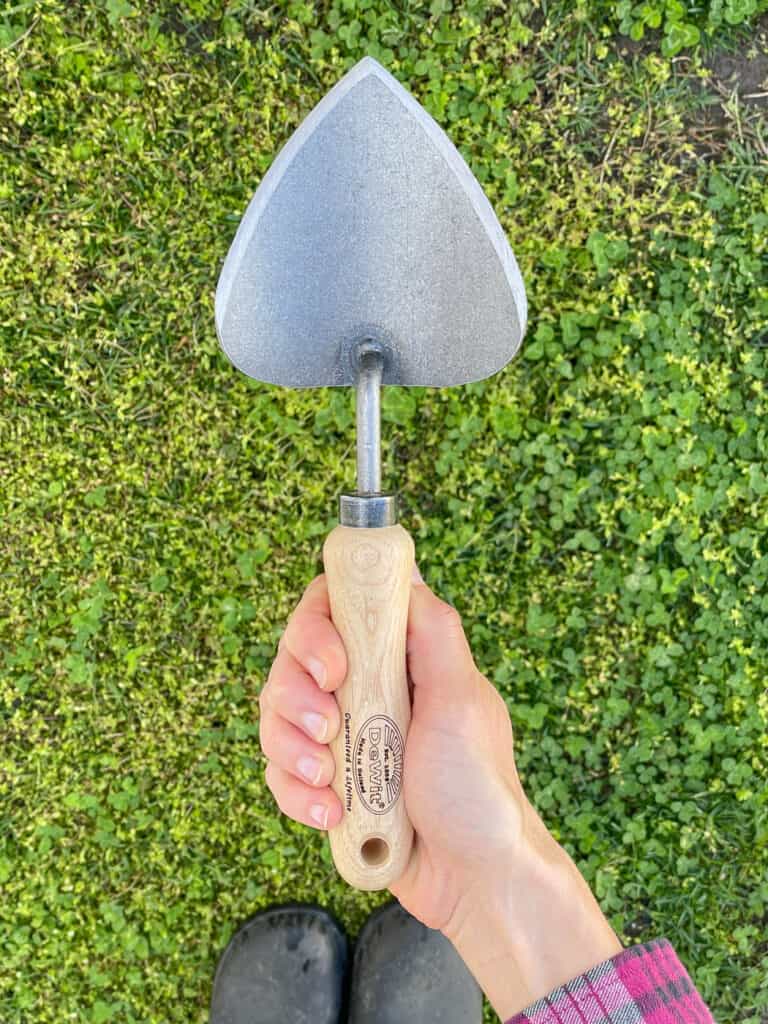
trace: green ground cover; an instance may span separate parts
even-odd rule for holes
[[[0,13],[0,398],[0,552],[0,1019],[5,1024],[205,1021],[215,960],[238,922],[275,899],[321,900],[354,932],[383,895],[359,895],[338,882],[322,836],[280,818],[262,777],[256,698],[288,612],[319,565],[322,538],[334,523],[336,493],[353,479],[352,395],[336,392],[292,393],[246,382],[217,350],[212,303],[217,273],[247,200],[281,144],[341,73],[367,52],[387,63],[448,130],[488,192],[517,253],[530,297],[530,326],[521,359],[491,381],[455,390],[385,394],[386,479],[399,487],[425,578],[463,613],[478,661],[506,697],[517,731],[521,776],[546,821],[576,859],[625,942],[665,935],[674,942],[721,1024],[768,1021],[768,696],[768,309],[764,3],[466,3],[371,0],[44,3],[8,3]]]

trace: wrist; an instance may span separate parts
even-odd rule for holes
[[[601,911],[591,891],[570,857],[546,830],[533,808],[528,805],[523,839],[514,858],[476,880],[468,888],[443,931],[475,977],[502,1021],[506,1020],[552,990],[621,951],[622,946]]]

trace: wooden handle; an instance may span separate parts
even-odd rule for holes
[[[405,640],[414,551],[413,540],[400,525],[378,528],[336,527],[326,539],[323,551],[332,618],[345,646],[348,662],[347,676],[336,694],[341,714],[341,729],[331,748],[337,767],[332,785],[343,805],[342,822],[329,833],[333,858],[339,874],[353,887],[367,891],[386,888],[401,876],[409,859],[413,837],[402,794],[405,743],[410,719],[410,703],[406,670]]]

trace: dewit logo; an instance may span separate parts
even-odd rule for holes
[[[354,773],[357,792],[364,805],[375,814],[383,814],[390,810],[400,795],[402,780],[404,745],[399,729],[392,719],[384,715],[376,715],[369,718],[358,732],[354,748]]]
[[[382,731],[380,727],[370,727],[368,732],[370,744],[368,755],[369,763],[369,799],[372,804],[382,805],[382,763],[380,758],[379,745]]]

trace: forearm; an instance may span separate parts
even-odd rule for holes
[[[505,1020],[565,982],[622,951],[621,944],[605,918],[589,888],[570,858],[549,834],[531,807],[522,844],[514,863],[500,864],[494,873],[479,880],[460,905],[444,931],[480,985],[500,1018]]]

